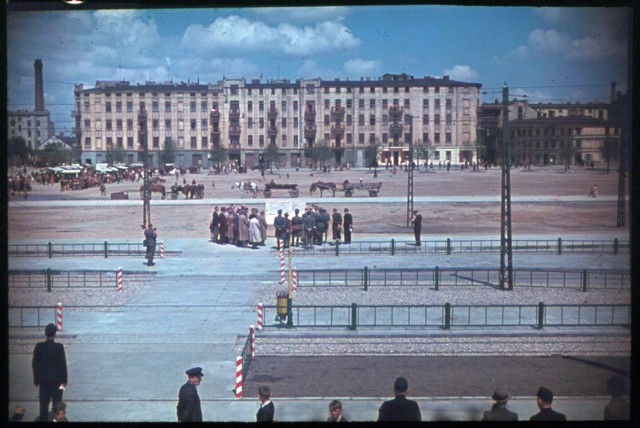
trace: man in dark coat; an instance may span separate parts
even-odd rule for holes
[[[210,225],[211,239],[212,241],[217,243],[218,241],[219,227],[219,216],[218,207],[216,206],[212,215],[212,220]]]
[[[274,219],[275,238],[277,239],[276,246],[279,246],[279,240],[285,240],[286,236],[286,219],[283,217],[281,208],[277,211],[277,215]]]
[[[218,223],[219,237],[220,235],[219,241],[222,245],[226,244],[228,240],[227,235],[228,225],[227,223],[226,208],[223,207],[218,217],[218,219],[219,225]]]
[[[46,340],[37,344],[34,349],[32,363],[34,386],[39,387],[40,421],[46,421],[48,416],[49,411],[48,407],[51,399],[53,407],[62,401],[63,392],[68,382],[66,357],[63,344],[54,342],[57,329],[53,323],[46,325],[45,332]]]
[[[273,422],[275,414],[275,407],[271,400],[271,391],[269,386],[260,386],[258,390],[258,396],[261,403],[260,408],[256,415],[256,422]]]
[[[421,413],[417,402],[406,398],[408,387],[408,382],[404,377],[400,377],[395,380],[394,385],[395,398],[391,400],[384,402],[379,409],[378,421],[421,421]]]
[[[351,242],[351,236],[353,224],[353,221],[352,216],[347,207],[344,210],[343,222],[344,234],[344,244],[350,244]]]
[[[414,210],[412,222],[413,224],[414,233],[416,245],[419,246],[421,245],[421,234],[422,220],[422,216],[418,210]]]
[[[332,239],[335,241],[340,241],[341,239],[342,220],[342,216],[335,207],[333,210],[332,219]]]
[[[156,264],[152,262],[155,252],[157,235],[157,231],[150,222],[147,229],[144,232],[146,252],[147,266],[152,266]]]
[[[188,377],[188,381],[179,389],[179,399],[177,407],[177,417],[179,422],[203,422],[200,399],[196,388],[200,383],[203,376],[202,368],[198,367],[194,367],[185,372]]]
[[[295,215],[291,218],[291,245],[299,246],[300,235],[301,236],[303,232],[303,220],[299,213],[299,209],[296,208],[294,211]]]
[[[561,413],[554,411],[551,407],[553,399],[553,394],[551,390],[545,387],[541,386],[538,391],[536,395],[538,408],[540,409],[540,412],[530,417],[530,420],[535,421],[565,421],[567,420],[565,415]]]
[[[490,411],[484,412],[482,421],[518,421],[518,416],[516,413],[509,411],[506,407],[508,401],[511,397],[505,388],[501,387],[497,387],[492,397],[495,402]]]
[[[316,222],[315,217],[311,213],[310,209],[303,217],[304,248],[307,249],[313,248],[314,237],[315,233]]]

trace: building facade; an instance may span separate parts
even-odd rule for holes
[[[55,131],[53,122],[50,119],[50,112],[46,110],[42,111],[33,111],[20,110],[16,111],[8,112],[7,116],[8,124],[8,138],[20,137],[24,139],[29,147],[36,150],[44,141],[53,136]]]
[[[77,142],[82,146],[82,161],[96,163],[104,161],[108,147],[123,146],[129,164],[140,161],[146,137],[152,165],[158,166],[158,155],[167,140],[171,139],[178,155],[176,163],[185,166],[210,166],[208,155],[213,147],[221,145],[228,149],[230,162],[247,167],[258,164],[267,146],[274,142],[280,155],[279,167],[303,167],[311,162],[311,151],[315,145],[329,145],[332,154],[331,165],[349,164],[356,166],[368,166],[365,157],[366,147],[376,143],[379,149],[378,162],[400,165],[408,159],[409,141],[427,146],[430,159],[456,163],[476,161],[477,119],[481,84],[452,81],[447,76],[418,78],[405,74],[386,74],[378,79],[342,80],[300,79],[292,83],[289,79],[267,81],[238,79],[224,79],[216,84],[175,83],[132,85],[125,81],[98,81],[93,89],[84,89],[82,84],[76,86],[74,116]],[[140,117],[144,118],[146,126],[140,126]]]

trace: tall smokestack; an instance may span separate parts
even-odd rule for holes
[[[614,81],[612,81],[610,87],[610,103],[613,104],[616,100],[616,82]]]
[[[35,111],[44,111],[44,101],[43,78],[43,71],[42,73],[43,65],[41,59],[36,59],[34,64],[35,72]]]

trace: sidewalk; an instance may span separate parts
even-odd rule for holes
[[[43,269],[49,267],[61,269],[101,269],[148,270],[157,272],[157,277],[117,310],[108,312],[74,311],[66,312],[60,341],[71,340],[66,350],[70,380],[63,399],[68,403],[68,418],[73,421],[174,421],[178,388],[186,381],[185,370],[194,366],[203,366],[205,376],[199,391],[205,420],[220,421],[253,421],[258,407],[256,397],[250,396],[236,401],[231,391],[235,384],[235,360],[246,339],[249,325],[257,323],[253,297],[259,282],[277,278],[277,251],[267,248],[253,251],[229,246],[218,246],[202,239],[174,239],[165,241],[165,250],[183,251],[157,260],[153,269],[142,266],[142,258],[131,257],[37,258],[13,258],[9,260],[9,269]],[[444,419],[477,420],[492,405],[488,397],[455,397],[440,399],[421,397],[420,401],[424,420]],[[37,391],[31,382],[31,354],[9,354],[9,409],[18,403],[27,409],[26,421],[33,420],[37,412]],[[312,397],[301,399],[286,399],[286,392],[279,392],[276,398],[276,419],[283,421],[326,420],[328,402],[337,397]],[[573,420],[601,419],[607,397],[557,397],[553,406]],[[354,421],[377,419],[377,407],[388,397],[344,398],[345,416]],[[558,265],[583,264],[586,259],[579,255],[563,257],[523,255],[522,260],[514,253],[514,262],[540,265],[549,263],[549,257]],[[325,267],[364,266],[371,262],[371,256],[321,257]],[[487,255],[430,257],[430,263],[445,262],[466,265],[488,264]],[[533,397],[516,397],[510,407],[526,419],[537,411]],[[628,266],[628,256],[602,255],[600,263],[607,266]],[[396,257],[391,260],[398,266],[417,266],[418,257]],[[298,269],[316,264],[318,258],[299,258]],[[40,332],[12,331],[11,335],[40,336]],[[490,255],[491,263],[497,261],[497,255]],[[358,239],[378,239],[369,235]],[[386,331],[390,337],[395,336],[394,331]],[[266,244],[275,245],[271,237]]]

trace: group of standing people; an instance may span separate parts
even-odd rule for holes
[[[353,227],[353,218],[348,208],[344,208],[344,216],[339,212],[337,208],[333,208],[333,214],[330,216],[326,209],[313,205],[305,208],[304,213],[300,214],[300,210],[296,208],[293,217],[289,219],[289,213],[283,213],[280,209],[274,220],[275,237],[284,242],[284,247],[294,246],[298,247],[302,238],[304,248],[309,249],[316,245],[322,245],[328,241],[329,229],[331,225],[332,235],[332,240],[336,243],[340,243],[342,238],[342,233],[344,230],[344,239],[343,244],[351,244],[351,234]]]
[[[232,205],[229,207],[221,207],[215,206],[209,226],[211,241],[221,245],[232,244],[240,247],[251,248],[255,249],[260,246],[264,246],[267,235],[267,223],[264,211],[260,211],[256,208],[249,208],[243,205],[236,208]]]

